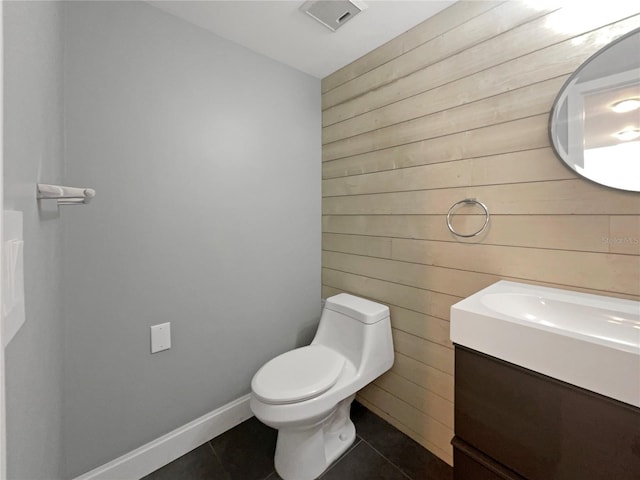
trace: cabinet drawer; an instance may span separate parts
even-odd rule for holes
[[[456,345],[455,386],[455,433],[466,443],[528,480],[573,480],[578,479],[601,480],[640,480],[640,409],[573,386],[465,348]]]
[[[475,449],[457,437],[452,440],[454,451],[454,480],[525,480],[520,476],[502,466],[494,460]]]

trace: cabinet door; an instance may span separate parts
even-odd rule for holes
[[[455,426],[456,436],[513,471],[529,480],[640,480],[640,409],[570,385],[456,345],[455,400]]]

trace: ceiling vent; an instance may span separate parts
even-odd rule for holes
[[[354,17],[367,7],[364,2],[357,0],[308,0],[299,8],[304,12],[331,30],[335,31]]]

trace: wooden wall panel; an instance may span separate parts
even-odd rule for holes
[[[371,278],[375,278],[432,291],[451,294],[461,297],[466,297],[481,289],[498,281],[499,277],[471,271],[462,271],[451,268],[420,264],[407,261],[397,261],[325,251],[323,251],[323,266],[338,271],[344,271]]]
[[[640,243],[635,235],[640,229],[640,220],[638,216],[624,215],[492,215],[489,229],[483,237],[482,243],[486,244],[554,249],[580,251],[640,254]],[[349,215],[341,216],[329,215],[323,217],[323,248],[348,253],[364,253],[362,243],[373,246],[385,244],[387,250],[391,248],[391,237],[440,241],[455,241],[461,243],[471,243],[475,240],[456,240],[446,227],[446,215]]]
[[[596,12],[589,5],[549,5],[537,11],[534,2],[466,2],[462,1],[323,80],[323,297],[346,291],[390,305],[396,357],[394,367],[358,395],[363,404],[451,464],[453,455],[449,442],[453,432],[453,353],[449,333],[449,313],[451,305],[498,280],[505,279],[626,298],[640,299],[640,194],[609,189],[580,178],[557,159],[551,149],[547,132],[549,110],[560,87],[576,67],[605,44],[640,25],[640,8],[632,2],[619,2]],[[488,231],[470,240],[458,239],[447,230],[445,216],[452,203],[473,196],[487,205],[492,214]],[[472,231],[484,221],[479,209],[462,207],[453,218],[456,229]]]
[[[323,149],[325,159],[332,159],[413,142],[428,138],[434,138],[497,123],[503,123],[514,119],[523,118],[546,112],[550,109],[554,94],[559,90],[568,77],[562,76],[539,83],[520,88],[512,91],[441,111],[399,122],[393,118],[374,119],[374,125],[368,124],[361,117],[356,124],[344,126],[340,124]],[[452,101],[438,91],[433,94],[443,102]]]
[[[437,418],[446,426],[453,429],[454,425],[453,412],[453,405],[445,399],[393,372],[389,372],[388,374],[381,377],[375,382],[376,386],[388,392],[397,393],[402,392],[402,397],[406,403],[416,408],[424,413],[431,412],[437,412],[437,415],[431,415]]]
[[[561,42],[607,25],[616,20],[637,12],[633,4],[618,6],[598,15],[589,15],[574,11],[574,18],[564,9],[523,24],[483,42],[470,46],[456,54],[426,66],[421,70],[415,66],[429,63],[422,60],[423,56],[431,57],[434,53],[425,53],[431,48],[438,50],[439,46],[428,42],[423,46],[424,54],[416,59],[403,55],[362,76],[323,95],[323,108],[327,110],[338,104],[344,104],[352,98],[354,103],[349,106],[351,114],[362,113],[419,92],[453,81]],[[595,41],[595,51],[611,39],[637,26],[637,19],[631,19],[631,24],[608,25],[608,33],[598,35]],[[323,125],[327,125],[350,116],[342,112],[337,115],[329,111]],[[497,21],[497,8],[480,17],[479,21],[490,22]],[[472,40],[467,37],[466,25],[462,25],[460,29],[450,32],[465,40]],[[505,8],[525,8],[524,2],[505,2]],[[408,83],[414,84],[420,80],[424,81],[424,88],[416,91]],[[582,38],[574,43],[577,49],[583,43],[589,41]],[[545,29],[544,35],[538,34]]]
[[[346,177],[331,178],[323,181],[323,196],[335,196],[356,195],[370,193],[392,192],[451,187],[460,187],[470,185],[483,185],[500,184],[508,181],[514,183],[537,181],[570,179],[577,178],[576,174],[561,163],[550,148],[541,148],[479,158],[417,166]]]
[[[511,152],[548,147],[549,143],[547,133],[548,115],[544,114],[504,123],[488,126],[444,136],[342,158],[323,163],[323,178],[339,177],[406,167],[487,156]]]
[[[394,192],[356,195],[336,197],[324,197],[323,202],[323,215],[419,214],[446,214],[450,207],[459,200],[471,197],[481,199],[486,204],[490,204],[492,213],[496,215],[519,214],[527,215],[580,214],[640,214],[640,204],[636,193],[623,191],[612,191],[580,179],[569,180],[478,186],[444,189],[418,190],[406,192]]]

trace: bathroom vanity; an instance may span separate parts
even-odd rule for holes
[[[499,282],[453,306],[451,312],[451,337],[455,345],[455,407],[454,480],[495,480],[502,479],[555,480],[640,480],[640,303],[510,282]]]
[[[455,480],[496,480],[500,479],[559,480],[597,479],[640,480],[640,409],[457,345],[456,350],[454,466]]]

